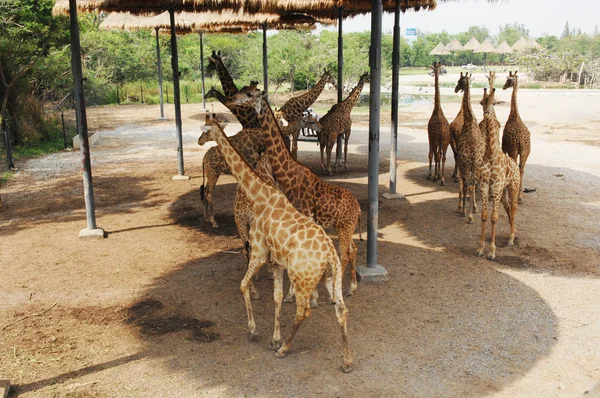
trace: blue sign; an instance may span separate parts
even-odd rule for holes
[[[406,28],[406,36],[417,36],[417,29],[415,28]]]

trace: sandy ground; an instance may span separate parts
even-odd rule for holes
[[[339,372],[341,345],[333,308],[323,301],[299,330],[288,358],[278,360],[268,348],[273,319],[272,282],[264,276],[257,284],[263,298],[253,303],[261,339],[254,343],[247,340],[246,314],[239,286],[245,268],[231,210],[236,181],[223,175],[216,190],[215,211],[221,229],[213,230],[203,218],[197,189],[202,182],[201,160],[207,148],[196,145],[201,117],[200,105],[184,105],[184,152],[189,182],[170,181],[177,170],[172,106],[166,108],[171,121],[157,122],[157,106],[89,108],[90,128],[103,136],[92,150],[98,225],[106,230],[107,240],[79,241],[77,232],[85,226],[79,154],[67,151],[18,164],[20,171],[3,190],[4,209],[0,210],[0,378],[12,379],[14,396],[32,397],[353,396],[454,397],[477,396],[506,397],[579,397],[600,379],[600,226],[600,117],[600,92],[519,91],[521,116],[532,132],[533,150],[525,172],[525,187],[537,189],[527,195],[517,214],[518,240],[516,247],[507,247],[508,224],[504,213],[500,216],[497,261],[475,258],[480,222],[470,225],[455,213],[458,186],[449,179],[454,162],[449,152],[445,188],[426,180],[427,135],[426,126],[432,107],[429,103],[402,108],[400,117],[398,186],[405,199],[379,202],[379,261],[390,272],[390,281],[381,285],[360,285],[357,295],[348,298],[350,343],[356,359],[356,370],[348,376]],[[367,134],[362,113],[357,113],[350,146],[349,170],[324,179],[350,189],[361,202],[365,230],[367,201]],[[389,178],[389,126],[383,126],[381,134],[380,194],[386,192]],[[318,172],[319,152],[315,142],[300,142],[299,160]],[[450,121],[458,110],[457,96],[444,89],[444,110]],[[499,92],[498,118],[502,123],[508,115],[510,92]],[[285,334],[292,324],[294,307],[288,304],[281,315]],[[366,242],[359,242],[356,234],[359,264],[366,262]],[[405,88],[403,94],[430,94],[427,89]],[[227,131],[235,134],[236,125],[229,124]]]

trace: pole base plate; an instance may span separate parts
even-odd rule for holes
[[[372,268],[365,266],[358,266],[357,269],[358,280],[362,283],[382,283],[388,281],[388,273],[383,266],[378,264]]]
[[[79,233],[79,238],[86,239],[103,239],[105,236],[104,230],[100,228],[93,229],[85,228],[86,229],[82,229]]]
[[[156,120],[164,121],[168,121],[170,119],[166,117],[160,117]]]
[[[190,180],[191,177],[186,175],[177,175],[173,177],[172,178],[173,181],[184,180]]]
[[[405,196],[399,193],[383,193],[382,196],[386,199],[390,200],[395,199],[403,199],[404,197]]]

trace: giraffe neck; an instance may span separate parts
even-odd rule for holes
[[[434,75],[435,77],[435,89],[434,106],[434,110],[441,110],[440,87],[439,89],[439,73],[436,68]]]
[[[265,144],[267,148],[267,154],[271,162],[272,170],[278,182],[286,193],[292,188],[293,183],[288,176],[288,172],[293,171],[299,164],[293,158],[283,140],[282,134],[273,112],[267,101],[263,99],[261,112],[258,116],[262,129],[265,134]]]
[[[223,88],[226,97],[228,97],[233,95],[239,91],[232,78],[221,59],[217,59],[217,70],[218,76]]]
[[[362,91],[365,81],[365,80],[362,76],[360,80],[360,81],[347,98],[340,104],[345,111],[350,111],[354,106],[358,100]]]
[[[517,96],[518,84],[518,80],[519,79],[515,78],[514,83],[513,90],[511,98],[511,105],[510,116],[516,116],[520,113],[518,113]]]
[[[495,116],[495,111],[493,108],[489,111],[484,113],[484,119],[486,126],[486,157],[493,158],[497,156],[497,154],[501,152],[499,142],[499,126],[497,120]]]
[[[289,114],[293,113],[293,107],[296,107],[299,112],[303,111],[311,105],[316,100],[323,90],[325,86],[327,79],[327,75],[323,75],[319,82],[310,90],[306,93],[300,96],[293,98],[284,105],[281,110],[285,115],[289,117]]]
[[[473,120],[475,119],[471,105],[470,96],[470,83],[467,83],[466,87],[464,89],[463,101],[462,105],[464,118],[465,122],[468,120]]]
[[[261,200],[265,200],[265,196],[261,195],[261,191],[265,194],[267,198],[272,194],[269,190],[271,187],[261,179],[232,145],[219,124],[216,124],[215,130],[215,140],[232,174],[237,180],[240,186],[250,201],[254,203]]]

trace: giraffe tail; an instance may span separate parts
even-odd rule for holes
[[[205,176],[204,163],[203,161],[202,167],[203,175],[202,173],[203,178],[202,185],[201,185],[199,190],[200,192],[200,197],[202,202],[204,203],[206,199],[205,192]]]
[[[365,241],[364,240],[362,237],[361,222],[362,214],[359,214],[358,221],[359,236],[359,240],[361,241]]]

